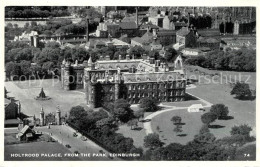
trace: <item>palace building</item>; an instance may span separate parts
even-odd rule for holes
[[[161,102],[168,102],[183,101],[185,97],[186,83],[186,75],[182,63],[182,59],[180,55],[174,57],[173,63],[166,63],[159,60],[154,60],[154,58],[140,59],[131,59],[128,54],[125,59],[121,59],[120,55],[118,60],[110,60],[109,56],[101,57],[97,62],[93,63],[90,57],[88,61],[84,61],[83,64],[78,64],[77,61],[73,64],[63,61],[61,69],[61,79],[62,87],[66,90],[84,89],[86,97],[86,103],[90,106],[94,108],[103,106],[107,103],[113,102],[117,99],[122,98],[127,99],[130,104],[138,104],[143,97],[152,97],[157,99]]]

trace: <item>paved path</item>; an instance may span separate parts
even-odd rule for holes
[[[166,107],[167,107],[167,109],[161,110],[153,113],[144,118],[144,120],[151,120],[147,122],[144,122],[143,124],[146,134],[147,135],[151,133],[153,133],[152,127],[151,124],[152,119],[157,116],[163,113],[171,111],[173,112],[175,110],[187,109],[190,107],[180,107],[165,105],[160,104],[159,106]],[[195,96],[189,93],[188,94],[197,98],[201,101],[207,105],[202,106],[205,108],[209,107],[213,104],[205,100]]]

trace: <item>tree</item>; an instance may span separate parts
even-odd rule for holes
[[[20,63],[21,70],[22,74],[28,77],[28,75],[29,77],[32,72],[30,66],[31,68],[31,62],[29,61],[22,60]]]
[[[149,97],[144,97],[146,98],[142,98],[140,101],[139,107],[144,109],[145,112],[153,112],[157,110],[158,110],[158,101],[156,99]]]
[[[113,112],[115,117],[117,117],[120,121],[124,122],[128,122],[133,116],[133,111],[130,107],[130,104],[126,101],[128,100],[122,99],[117,99],[114,103],[114,112]]]
[[[74,106],[76,107],[72,107],[70,111],[69,118],[73,120],[74,118],[76,120],[80,118],[83,112],[84,114],[85,110],[84,107],[80,106]]]
[[[135,128],[136,127],[138,126],[138,120],[136,119],[131,119],[133,120],[129,120],[127,124],[128,127],[129,125],[132,131],[134,125]]]
[[[21,69],[19,63],[15,63],[11,61],[11,62],[6,63],[5,67],[6,75],[10,77],[11,76],[18,76],[18,78],[21,74]]]
[[[211,112],[217,115],[219,117],[217,118],[224,117],[228,116],[229,111],[227,106],[226,106],[223,104],[214,104],[216,105],[212,105],[210,111]]]
[[[218,118],[216,114],[211,112],[207,112],[209,113],[204,113],[201,117],[202,122],[207,125],[208,125],[213,122]]]
[[[181,123],[182,118],[179,116],[173,116],[171,119],[171,120],[174,124],[178,124]]]
[[[183,127],[180,125],[176,125],[176,126],[173,131],[177,133],[179,133],[183,131],[181,128]]]
[[[231,95],[235,95],[238,99],[244,99],[246,97],[251,97],[252,94],[250,88],[248,84],[240,82],[237,82],[230,93]]]
[[[135,59],[141,58],[141,57],[145,51],[141,46],[133,46],[135,47],[131,47],[129,51],[129,55],[132,56],[134,56]]]
[[[170,47],[166,47],[165,50],[166,50],[165,55],[164,57],[167,62],[172,62],[174,57],[177,55],[177,52],[174,48]]]
[[[209,133],[210,132],[208,126],[209,125],[203,124],[199,132],[200,134]]]
[[[208,133],[199,134],[194,136],[194,141],[200,143],[211,143],[215,141],[216,137],[211,133],[207,132]]]
[[[150,133],[152,134],[147,134],[149,135],[145,136],[144,141],[144,147],[152,149],[155,149],[162,146],[163,145],[163,141],[162,143],[161,141],[158,134],[154,133]]]
[[[250,132],[252,131],[252,128],[249,126],[245,124],[244,125],[236,126],[232,127],[230,134],[233,136],[236,135],[240,135],[248,137],[250,136]]]
[[[137,109],[139,110],[135,110],[133,114],[134,114],[134,115],[138,120],[138,122],[141,116],[143,119],[144,115],[144,110],[142,109]]]

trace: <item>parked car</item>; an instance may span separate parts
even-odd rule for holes
[[[68,148],[70,148],[72,147],[68,144],[64,145]]]

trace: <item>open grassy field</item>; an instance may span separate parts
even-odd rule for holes
[[[176,143],[185,144],[193,139],[194,135],[198,134],[199,131],[202,125],[200,118],[203,113],[189,113],[186,108],[181,110],[175,110],[163,113],[153,118],[151,123],[153,131],[154,132],[158,134],[159,134],[161,141],[163,141],[166,145],[172,143]],[[176,127],[173,125],[172,121],[170,121],[173,116],[180,116],[182,119],[182,123],[184,123],[184,125],[182,125],[182,129],[184,131],[178,134],[172,130]],[[159,131],[157,130],[157,126],[159,126]],[[176,136],[180,134],[184,135],[182,136]]]
[[[5,145],[4,152],[4,156],[5,154],[4,160],[9,161],[58,161],[62,160],[64,161],[79,160],[79,158],[77,157],[64,157],[66,156],[58,157],[51,157],[41,156],[42,153],[43,154],[52,154],[59,153],[62,155],[64,155],[66,153],[71,153],[70,151],[60,144],[56,142],[33,142],[31,143],[26,143],[9,145]],[[11,154],[24,154],[22,153],[27,154],[36,154],[36,153],[40,154],[40,156],[38,157],[11,157]]]
[[[245,72],[227,71],[211,70],[207,69],[197,66],[186,66],[187,72],[187,77],[190,78],[194,79],[198,79],[200,84],[212,84],[214,82],[218,84],[228,84],[231,82],[245,82],[249,84],[251,89],[255,89],[256,87],[256,72]],[[208,75],[205,74],[220,74],[217,76],[211,77]]]
[[[39,113],[42,105],[46,114],[56,111],[57,104],[60,106],[61,114],[62,115],[69,112],[70,108],[77,105],[85,103],[85,96],[83,92],[77,91],[66,91],[61,88],[60,82],[56,78],[55,80],[49,79],[44,79],[46,80],[26,81],[5,82],[5,86],[8,92],[8,96],[13,97],[21,102],[21,109],[23,113],[29,116],[34,116],[39,117]],[[46,95],[52,99],[43,101],[33,99],[40,94],[41,88],[43,88]]]

